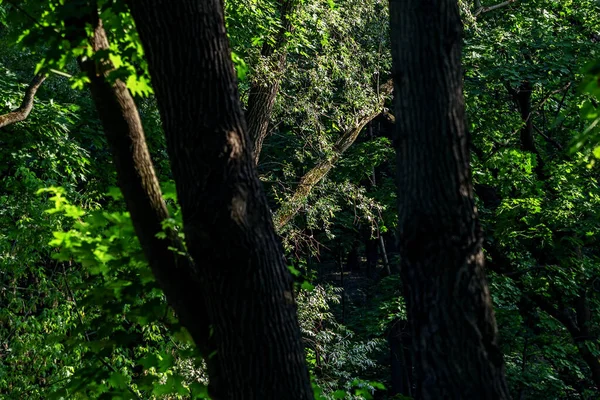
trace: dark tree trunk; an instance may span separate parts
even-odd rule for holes
[[[369,276],[374,276],[376,269],[378,258],[378,245],[379,239],[375,239],[371,238],[371,234],[370,230],[365,233],[366,238],[365,243],[366,269],[366,274]]]
[[[174,252],[169,248],[183,248],[174,232],[166,239],[158,239],[157,234],[163,231],[161,222],[169,217],[148,150],[142,125],[135,103],[124,83],[118,80],[111,84],[106,80],[106,75],[112,67],[108,61],[97,63],[88,57],[85,61],[80,60],[80,67],[90,80],[91,93],[109,145],[117,174],[117,181],[131,216],[133,225],[145,255],[157,281],[164,291],[170,304],[176,312],[182,324],[188,329],[201,351],[207,352],[205,345],[209,332],[209,326],[204,305],[197,296],[199,289],[195,274],[193,261],[188,257]],[[78,34],[85,35],[84,27],[87,21],[95,28],[90,42],[94,51],[108,50],[109,44],[105,32],[95,10],[91,9],[84,20],[70,21],[69,26],[81,29]]]
[[[544,172],[544,162],[536,146],[534,133],[533,116],[533,110],[531,102],[533,87],[529,81],[525,81],[516,89],[512,88],[507,82],[506,87],[517,107],[521,117],[523,125],[520,131],[520,141],[522,150],[533,153],[536,157],[537,164],[536,162],[535,170],[537,175],[540,180],[545,180],[547,177]]]
[[[359,244],[356,240],[352,245],[352,246],[347,256],[347,270],[350,272],[356,272],[358,271],[360,267],[360,263],[358,251]]]
[[[409,350],[410,344],[410,337],[407,331],[406,321],[396,319],[390,323],[388,335],[387,339],[390,347],[390,353],[391,387],[388,393],[391,396],[399,394],[406,396],[411,396],[412,388],[412,377],[413,373],[412,358]]]
[[[274,232],[270,214],[254,165],[250,140],[247,134],[239,98],[223,16],[223,4],[220,0],[154,1],[130,0],[129,4],[145,49],[167,141],[167,146],[183,216],[187,246],[198,267],[200,286],[197,296],[206,306],[212,330],[208,343],[210,354],[207,358],[211,397],[217,399],[309,399],[313,397],[297,320],[291,277],[286,267],[279,241]]]
[[[462,90],[461,45],[462,30],[457,3],[453,0],[391,0],[390,7],[393,63],[393,77],[395,81],[397,167],[398,171],[399,237],[402,260],[401,265],[415,354],[418,399],[509,399],[509,394],[504,375],[504,364],[497,342],[497,330],[489,292],[483,269],[482,237],[474,205]]]

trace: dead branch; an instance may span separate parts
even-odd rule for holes
[[[479,7],[473,14],[474,19],[475,18],[481,14],[482,14],[501,8],[510,4],[514,2],[516,0],[508,0],[503,2],[502,2],[495,5],[485,7],[481,6],[481,4],[479,1],[475,3],[480,6]]]

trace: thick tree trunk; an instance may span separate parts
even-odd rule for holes
[[[183,215],[187,246],[198,266],[202,289],[196,294],[206,305],[212,333],[208,343],[211,354],[207,359],[211,396],[215,399],[309,399],[313,397],[297,320],[291,277],[286,267],[279,241],[274,232],[269,209],[254,167],[251,143],[246,131],[224,22],[222,2],[218,0],[156,1],[129,0],[129,4],[145,49],[166,136],[168,149]]]
[[[417,399],[509,399],[509,394],[505,380],[503,359],[497,344],[497,330],[489,292],[483,269],[482,239],[474,205],[469,163],[468,140],[465,124],[461,61],[461,25],[457,1],[391,0],[390,7],[393,65],[396,99],[396,138],[398,179],[399,231],[402,260],[402,274],[412,331],[417,377]]]
[[[161,222],[169,217],[148,150],[142,125],[135,103],[124,83],[118,79],[111,85],[105,76],[112,67],[107,61],[97,63],[89,58],[79,64],[89,78],[92,97],[97,109],[110,148],[117,173],[118,183],[131,216],[135,231],[152,271],[182,323],[188,330],[201,350],[207,354],[206,343],[209,331],[209,326],[204,305],[196,294],[200,291],[198,282],[195,278],[195,266],[190,258],[178,254],[169,248],[183,248],[175,234],[164,240],[157,237],[158,232],[163,232]],[[92,13],[89,18],[95,28],[93,36],[90,41],[94,51],[109,49],[107,37],[100,20]]]
[[[247,112],[246,117],[248,132],[253,144],[254,158],[255,164],[258,164],[264,141],[268,135],[268,128],[273,108],[280,85],[281,77],[285,70],[287,57],[287,45],[290,34],[293,29],[291,17],[298,4],[298,0],[281,0],[279,4],[280,19],[281,25],[273,42],[269,41],[265,42],[261,51],[261,56],[266,63],[267,71],[259,71],[258,75],[251,78]]]

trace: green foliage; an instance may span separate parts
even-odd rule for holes
[[[376,389],[383,389],[382,385],[374,382],[367,382],[356,378],[362,373],[375,366],[375,361],[369,357],[382,346],[382,341],[378,339],[364,340],[356,340],[352,331],[336,321],[334,316],[330,309],[331,304],[339,304],[341,289],[330,286],[317,285],[311,291],[301,290],[298,294],[298,312],[301,329],[306,348],[309,368],[320,390],[319,399],[335,399],[339,398],[354,399],[369,399]]]
[[[592,117],[588,106],[591,96],[574,89],[582,79],[581,68],[595,58],[594,32],[598,22],[598,4],[593,1],[576,2],[536,1],[518,3],[481,15],[467,23],[464,61],[466,70],[465,93],[475,152],[473,164],[478,204],[486,239],[484,247],[493,248],[507,259],[490,258],[494,271],[490,280],[507,368],[509,383],[514,397],[543,397],[557,399],[585,398],[593,386],[589,373],[566,326],[547,313],[575,315],[578,302],[585,298],[593,318],[589,323],[597,342],[598,295],[592,283],[600,273],[597,257],[597,216],[592,210],[597,209],[598,189],[596,173],[589,163],[585,148],[593,134],[585,117]],[[519,90],[524,81],[531,84],[531,114],[527,116],[532,126],[536,152],[525,150],[521,137],[525,122],[507,88]],[[566,150],[574,146],[569,158]],[[544,300],[550,305],[539,304]]]
[[[97,3],[112,46],[108,51],[92,54],[88,41],[90,26],[80,22],[90,10],[88,1],[26,1],[0,4],[0,113],[8,112],[19,105],[35,66],[75,76],[70,80],[53,73],[38,92],[32,114],[26,120],[0,130],[0,396],[4,398],[207,398],[205,369],[154,280],[145,261],[115,185],[115,175],[89,95],[70,86],[84,87],[86,79],[78,72],[76,58],[110,59],[115,67],[108,78],[124,80],[136,98],[159,177],[167,181],[171,175],[161,126],[142,49],[125,1],[102,0]],[[600,277],[598,215],[600,196],[595,159],[599,155],[597,30],[600,20],[597,1],[536,0],[513,3],[478,15],[471,2],[459,1],[465,25],[465,95],[473,152],[473,175],[489,263],[490,282],[511,391],[515,398],[575,399],[596,397],[588,365],[581,355],[581,348],[599,356]],[[360,240],[394,231],[396,222],[395,166],[389,126],[376,119],[301,203],[300,214],[282,234],[297,281],[300,320],[317,399],[368,398],[389,379],[382,339],[393,322],[407,318],[397,274],[369,284],[363,303],[348,302],[344,324],[338,314],[342,297],[350,294],[328,285],[323,271]],[[338,0],[334,1],[300,1],[290,18],[294,26],[287,45],[288,60],[259,171],[274,210],[288,202],[299,178],[320,161],[332,155],[335,141],[361,117],[375,111],[379,89],[390,73],[387,3],[376,0]],[[273,79],[272,66],[259,54],[265,44],[273,44],[282,24],[278,1],[235,0],[226,2],[226,20],[243,102],[251,79]],[[525,82],[531,85],[531,112],[525,122],[508,89],[518,90]],[[577,323],[582,303],[589,314],[587,338],[574,337],[560,316],[565,315]],[[534,153],[522,146],[521,133],[528,120],[533,126]],[[165,191],[174,219],[165,223],[175,227],[181,224],[172,187]],[[48,214],[47,193],[55,205]],[[483,0],[482,7],[498,4]]]
[[[53,0],[44,2],[26,1],[17,9],[9,8],[10,12],[21,16],[16,42],[25,47],[43,49],[35,72],[42,70],[47,71],[55,70],[67,74],[75,71],[74,61],[79,58],[89,58],[98,62],[109,59],[114,68],[108,75],[109,80],[121,79],[134,95],[147,96],[153,93],[142,46],[137,33],[134,22],[124,2],[109,0],[90,2],[86,0],[75,0],[69,1]],[[91,18],[97,7],[110,43],[110,49],[94,53],[88,40],[92,33]],[[73,88],[83,89],[88,80],[83,73],[75,73],[71,80]],[[23,12],[27,13],[28,18],[22,19]]]
[[[63,366],[70,371],[61,386],[50,398],[206,398],[204,363],[195,353],[189,335],[178,323],[156,283],[146,263],[134,233],[130,218],[127,212],[98,210],[89,212],[68,202],[63,189],[51,188],[42,191],[50,193],[54,207],[48,210],[49,214],[61,214],[72,222],[69,230],[55,232],[50,245],[58,249],[53,258],[64,264],[76,263],[80,265],[81,281],[71,282],[67,294],[71,301],[71,319],[66,337],[60,334],[49,336],[45,343],[51,346],[61,346],[67,353],[79,355],[78,364]]]

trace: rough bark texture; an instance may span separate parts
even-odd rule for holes
[[[29,115],[33,107],[35,94],[46,78],[45,74],[40,73],[35,75],[35,76],[30,83],[25,93],[25,95],[21,104],[16,110],[0,116],[0,128],[4,127],[11,124],[25,120]]]
[[[298,325],[291,277],[285,265],[279,241],[274,232],[269,210],[254,165],[250,140],[246,131],[225,29],[222,2],[218,0],[154,1],[130,0],[129,4],[145,49],[166,136],[168,150],[183,216],[187,247],[198,265],[201,288],[197,293],[198,300],[206,304],[212,333],[207,344],[211,353],[207,360],[212,399],[309,399],[313,397]]]
[[[456,0],[391,0],[390,7],[393,65],[393,77],[395,82],[397,167],[398,171],[399,234],[402,274],[411,325],[417,376],[416,399],[509,399],[509,392],[505,381],[503,360],[497,344],[497,330],[489,292],[483,269],[482,239],[474,205],[469,163],[468,136],[465,125],[464,104],[462,92],[461,45],[462,29]]]
[[[353,144],[364,127],[381,113],[380,109],[369,114],[357,119],[355,126],[343,133],[333,146],[333,151],[302,177],[296,189],[289,200],[278,210],[274,217],[275,225],[278,230],[281,230],[298,212],[304,203],[304,201],[315,185],[323,179],[347,149]],[[383,107],[386,97],[392,93],[393,89],[393,83],[389,81],[380,88],[380,101],[379,106]]]
[[[124,83],[119,80],[110,85],[105,76],[112,66],[106,61],[97,63],[90,59],[80,60],[80,66],[90,79],[90,89],[111,150],[119,185],[130,213],[135,230],[150,266],[171,305],[175,310],[181,322],[188,330],[201,350],[207,351],[205,345],[208,335],[208,323],[203,302],[198,297],[199,285],[194,276],[194,265],[189,257],[179,255],[168,248],[183,248],[174,234],[168,239],[157,239],[156,234],[163,231],[160,223],[169,216],[159,185],[148,150],[142,125],[135,103]],[[90,19],[95,25],[94,34],[90,41],[94,51],[107,49],[109,45],[101,21],[91,14]]]
[[[261,51],[261,56],[266,62],[267,71],[261,71],[251,79],[246,117],[248,132],[253,144],[255,164],[258,164],[264,140],[268,135],[268,128],[274,104],[280,87],[281,77],[285,70],[287,57],[287,51],[286,47],[289,40],[289,35],[293,28],[291,18],[293,12],[298,4],[298,0],[281,0],[279,4],[280,19],[281,26],[273,41],[265,41]]]

